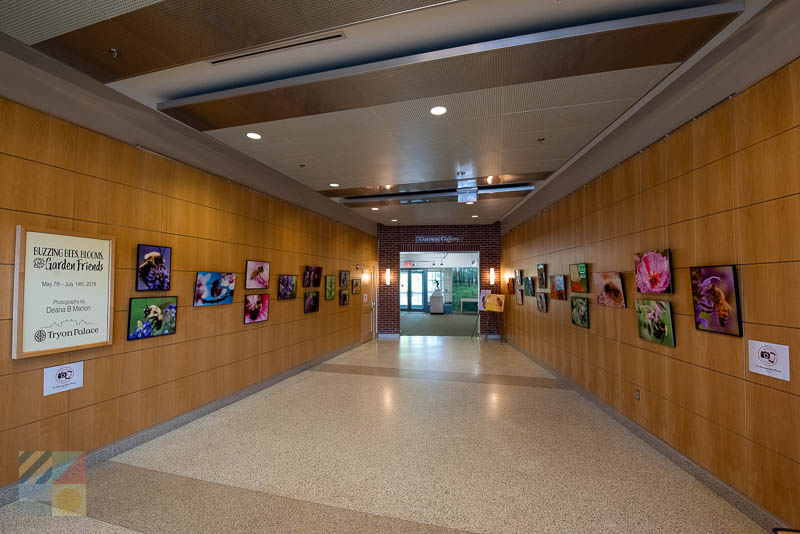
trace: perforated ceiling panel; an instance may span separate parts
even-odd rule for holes
[[[162,0],[13,0],[0,2],[0,31],[30,45],[114,17],[155,4]]]
[[[329,189],[329,183],[334,182],[348,188],[453,179],[460,170],[466,177],[553,171],[672,70],[674,64],[622,70],[448,95],[431,99],[421,99],[216,130],[208,132],[219,140],[317,190]],[[448,110],[444,116],[432,116],[430,107],[443,104]],[[262,135],[261,141],[249,140],[245,134],[254,130]]]

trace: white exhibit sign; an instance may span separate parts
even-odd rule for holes
[[[749,368],[751,372],[790,382],[790,369],[789,346],[752,340],[748,340]]]
[[[102,239],[67,233],[50,233],[30,231],[18,226],[15,277],[13,345],[12,358],[22,358],[102,345],[111,343],[113,308],[113,238]]]
[[[45,396],[61,392],[83,387],[83,362],[76,362],[54,367],[46,368],[44,370],[43,396]]]

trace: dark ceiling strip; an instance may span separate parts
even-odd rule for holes
[[[742,8],[739,4],[723,4],[586,26],[495,41],[349,68],[172,101],[159,104],[158,109],[199,130],[210,130],[373,106],[476,90],[603,72],[679,62],[687,58],[731,21]]]
[[[424,192],[402,192],[386,193],[367,195],[342,197],[345,201],[352,202],[364,202],[370,200],[384,200],[415,198],[431,198],[437,196],[457,196],[460,190],[453,188],[444,189],[432,190]],[[480,195],[489,194],[495,192],[523,191],[531,191],[536,187],[532,184],[528,183],[517,183],[515,184],[506,184],[494,186],[483,186],[475,190]]]
[[[302,0],[254,2],[250,0],[165,0],[67,33],[35,44],[35,48],[105,83],[236,52],[243,52],[277,42],[421,9],[452,3],[461,0],[393,0],[389,2],[356,2],[340,0]],[[113,47],[120,52],[116,58],[107,51]]]
[[[432,203],[453,202],[457,202],[458,199],[456,194],[446,193],[441,194],[435,193],[406,198],[395,198],[385,199],[363,200],[356,199],[350,200],[344,199],[338,202],[342,205],[353,208],[392,206],[396,205],[409,206]],[[488,193],[480,195],[477,204],[485,200],[509,198],[523,198],[531,189],[524,190]]]
[[[385,185],[377,186],[370,186],[342,189],[332,189],[317,191],[328,197],[351,197],[403,192],[422,192],[441,189],[457,188],[459,179],[434,181],[400,184],[393,184],[387,189]],[[479,186],[519,183],[544,180],[551,172],[546,171],[523,174],[506,174],[492,177],[492,183],[488,182],[487,177],[464,178],[460,180],[475,179]]]

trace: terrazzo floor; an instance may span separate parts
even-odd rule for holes
[[[88,472],[87,518],[30,518],[19,516],[15,503],[0,509],[0,532],[42,532],[363,532],[678,533],[724,532],[729,534],[763,532],[756,524],[559,380],[506,344],[453,337],[406,337],[370,342],[102,463]]]

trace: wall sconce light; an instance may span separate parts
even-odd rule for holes
[[[363,281],[365,282],[369,282],[370,278],[370,271],[365,269],[363,272],[362,277]]]
[[[385,283],[388,287],[390,284],[390,268],[386,268],[385,273]]]
[[[490,285],[494,285],[495,283],[495,270],[494,268],[490,268]]]

